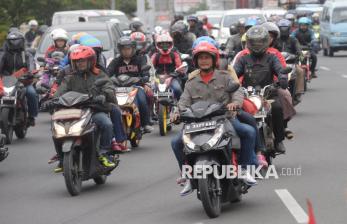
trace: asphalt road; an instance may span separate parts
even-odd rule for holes
[[[27,223],[34,224],[58,224],[120,223],[124,224],[145,223],[196,223],[201,223],[284,224],[293,224],[302,222],[295,217],[298,212],[291,213],[286,205],[288,198],[282,201],[275,190],[286,189],[297,203],[297,207],[302,208],[307,215],[306,199],[311,199],[317,223],[324,224],[347,224],[347,173],[346,158],[347,128],[346,115],[347,109],[346,98],[347,82],[346,51],[333,58],[319,57],[319,78],[312,82],[302,104],[297,107],[298,115],[288,124],[295,134],[295,140],[286,142],[287,154],[279,157],[274,162],[280,175],[283,169],[293,173],[298,167],[302,175],[287,176],[281,175],[279,179],[262,180],[244,196],[242,202],[223,206],[223,212],[218,219],[208,219],[195,193],[183,198],[179,196],[180,187],[175,184],[178,173],[177,165],[170,147],[170,138],[177,132],[178,128],[167,137],[160,137],[157,128],[155,132],[145,136],[140,148],[121,156],[121,164],[108,179],[104,186],[96,186],[93,181],[83,182],[83,190],[79,196],[71,198],[65,187],[63,175],[52,173],[54,166],[47,164],[47,160],[53,155],[54,149],[51,141],[49,116],[41,113],[35,128],[30,129],[27,138],[23,140],[15,140],[10,147],[10,156],[0,164],[0,224],[9,224]],[[293,209],[293,204],[288,207]]]

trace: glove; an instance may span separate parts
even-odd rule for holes
[[[283,89],[287,89],[288,87],[288,79],[286,78],[280,78],[279,83],[281,88]]]
[[[106,97],[103,95],[98,95],[92,98],[94,99],[92,101],[97,104],[104,104],[106,100]]]

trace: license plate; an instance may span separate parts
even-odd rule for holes
[[[185,125],[185,133],[190,133],[203,131],[208,130],[212,130],[216,128],[217,124],[217,122],[215,121],[208,121],[206,122],[202,122],[189,124]]]
[[[117,88],[116,89],[116,93],[127,93],[131,92],[132,88],[133,87],[119,87]]]
[[[15,97],[13,96],[4,96],[3,95],[2,100],[6,101],[11,100],[15,100]]]
[[[158,97],[168,97],[172,95],[172,93],[170,92],[159,92],[157,93]]]

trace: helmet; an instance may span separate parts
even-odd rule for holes
[[[171,51],[173,47],[173,40],[169,33],[165,33],[167,34],[162,34],[157,36],[156,39],[156,47],[161,54],[164,55],[168,55]]]
[[[59,29],[55,29],[51,32],[51,36],[54,41],[59,40],[65,40],[67,42],[69,38],[66,31],[64,29],[58,28]]]
[[[192,16],[188,16],[187,19],[188,23],[189,21],[193,21],[197,23],[198,23],[199,20],[198,17],[191,15]]]
[[[47,31],[48,27],[47,25],[41,25],[39,28],[38,32],[42,35],[43,34]]]
[[[142,22],[138,21],[134,21],[129,24],[129,29],[134,32],[135,32],[139,31],[144,24]]]
[[[35,26],[36,28],[38,26],[38,22],[35,20],[30,20],[28,23],[29,26],[31,27]]]
[[[180,14],[175,14],[174,17],[175,22],[176,21],[183,20],[184,18],[184,16]]]
[[[268,31],[270,33],[274,35],[276,37],[273,39],[277,39],[280,35],[280,31],[278,27],[275,23],[271,22],[266,22],[261,25],[261,26],[265,27]]]
[[[201,43],[203,42],[207,42],[213,45],[217,48],[219,48],[219,46],[218,42],[214,39],[208,36],[203,36],[198,38],[193,42],[192,49],[193,49]]]
[[[24,50],[25,42],[25,41],[24,37],[22,33],[18,31],[13,31],[8,34],[6,39],[8,44],[9,49],[12,50]]]
[[[88,34],[84,35],[79,38],[79,43],[82,45],[87,46],[93,48],[98,48],[102,49],[103,47],[101,41],[93,36]]]
[[[244,18],[240,18],[236,24],[237,28],[244,27],[245,27],[246,21]]]
[[[79,70],[79,69],[76,65],[76,61],[83,59],[87,59],[88,61],[88,66],[87,71],[90,71],[95,67],[96,63],[96,56],[95,52],[91,47],[85,46],[79,46],[73,50],[70,55],[70,56],[72,67],[75,71],[80,72],[86,72],[86,70]]]
[[[74,44],[70,46],[68,51],[68,55],[69,54],[73,51],[78,47],[81,45],[79,44]]]
[[[315,12],[317,13],[313,13],[312,18],[319,19],[320,16],[319,13]]]
[[[135,32],[130,35],[131,40],[136,42],[136,46],[137,50],[141,50],[146,48],[147,44],[146,37],[143,33],[139,32]]]
[[[301,17],[298,21],[298,24],[301,25],[310,25],[311,24],[311,20],[309,18],[305,17]]]
[[[80,32],[78,33],[73,35],[72,38],[71,38],[74,43],[79,43],[80,42],[80,38],[85,35],[89,35],[85,32]]]
[[[186,23],[182,21],[177,21],[171,28],[171,33],[173,36],[177,34],[179,34],[183,35],[188,32],[188,27]]]
[[[246,38],[247,47],[253,55],[260,55],[264,53],[267,49],[269,46],[269,33],[267,29],[263,26],[259,25],[256,25],[249,29],[246,34]]]
[[[163,27],[159,26],[155,26],[154,29],[154,34],[157,35],[162,33],[163,29]]]
[[[283,37],[288,37],[290,33],[291,21],[290,21],[286,19],[280,19],[282,20],[278,21],[277,25],[279,28],[280,32],[280,36]]]
[[[131,39],[131,38],[127,36],[124,36],[120,38],[117,44],[117,49],[118,47],[119,52],[121,52],[121,49],[125,47],[128,47],[133,49],[132,55],[134,55],[136,51],[136,42]]]
[[[230,35],[234,35],[238,33],[237,25],[233,24],[229,27],[229,29]]]
[[[295,19],[295,15],[291,13],[289,13],[285,15],[285,19],[294,21]]]
[[[202,42],[196,46],[193,50],[193,60],[195,65],[198,66],[198,62],[197,62],[199,54],[203,53],[207,53],[211,55],[213,59],[214,63],[214,67],[218,67],[219,61],[219,50],[213,45],[208,42]]]
[[[248,18],[245,24],[246,29],[248,29],[253,26],[258,25],[258,19],[253,17],[249,18]]]

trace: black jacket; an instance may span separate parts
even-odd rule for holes
[[[25,51],[15,51],[5,50],[3,53],[2,57],[0,59],[0,75],[11,75],[18,70],[26,67],[30,73],[32,71],[35,69],[35,63],[32,55],[29,53]]]

